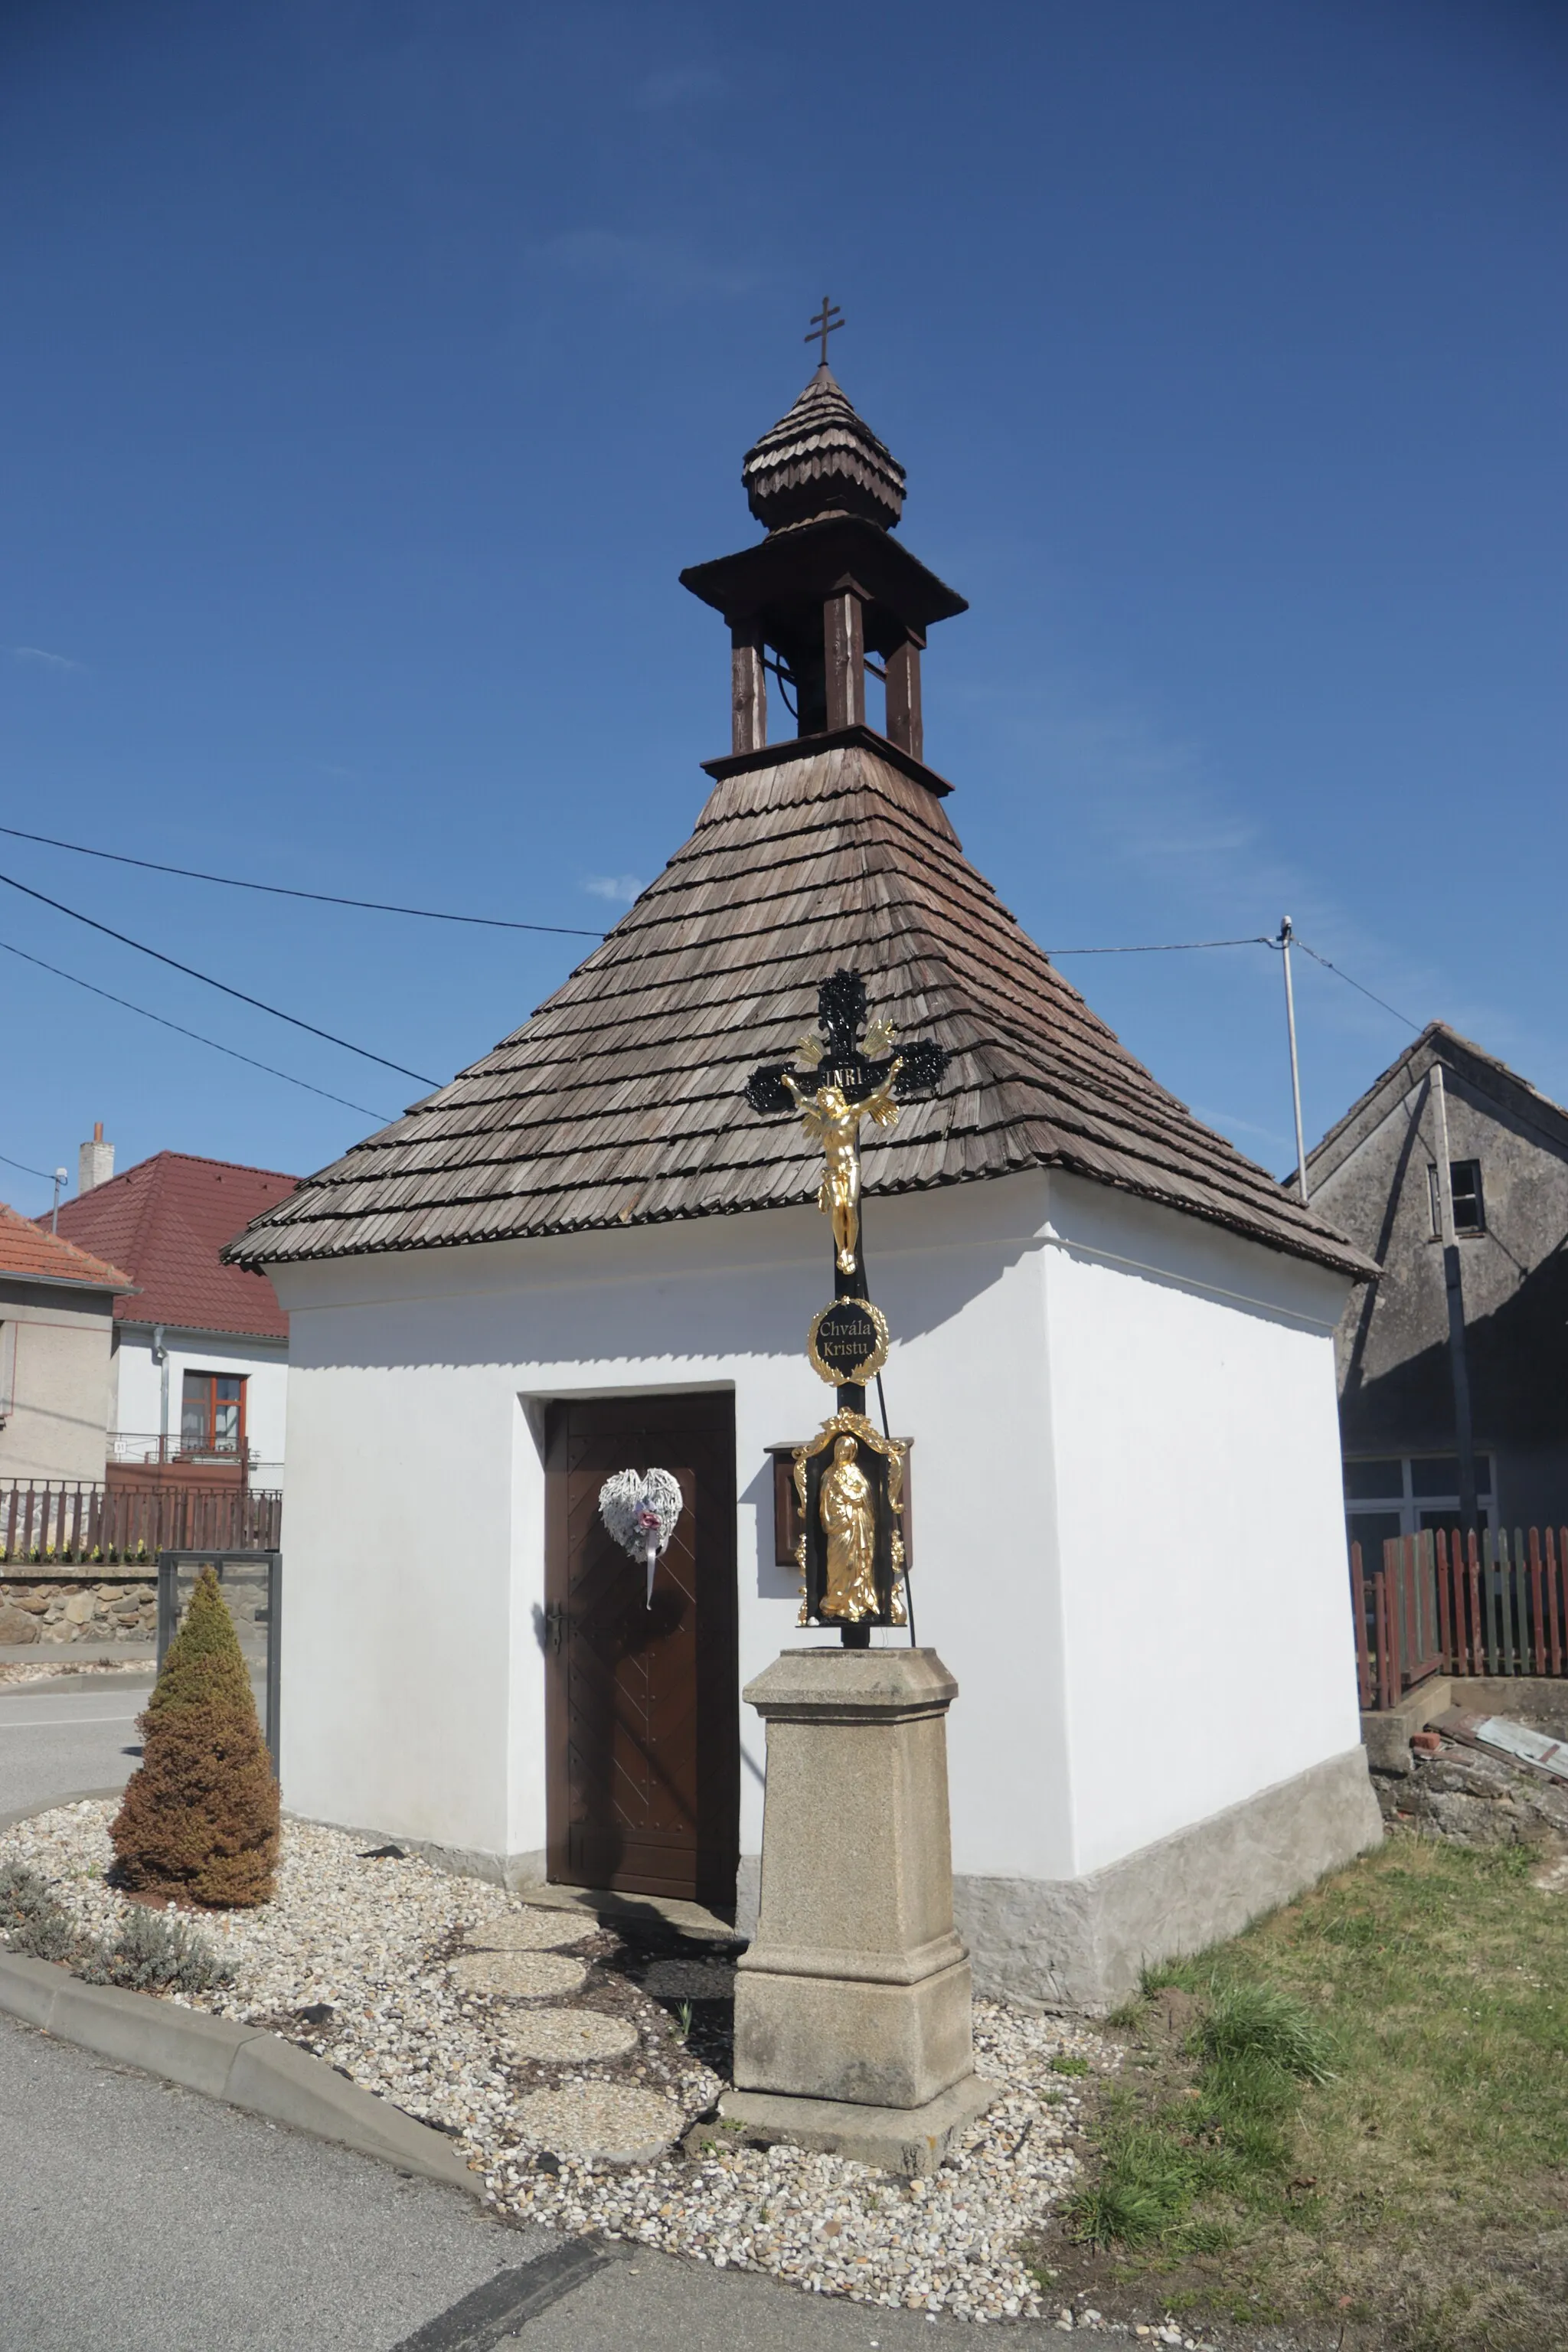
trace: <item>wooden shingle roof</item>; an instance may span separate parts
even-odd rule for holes
[[[826,362],[820,366],[789,411],[745,454],[742,476],[752,514],[771,531],[834,512],[859,514],[886,528],[898,526],[907,488],[904,469],[851,405]]]
[[[860,727],[711,763],[717,781],[691,836],[611,933],[526,1024],[453,1080],[260,1215],[226,1255],[249,1266],[652,1223],[801,1203],[814,1199],[821,1164],[795,1120],[756,1118],[742,1090],[753,1066],[784,1056],[816,1017],[817,984],[836,967],[854,963],[866,974],[873,1005],[909,1034],[932,1036],[953,1055],[934,1097],[905,1105],[893,1133],[867,1138],[866,1189],[882,1193],[974,1181],[1031,1167],[1059,1167],[1222,1225],[1271,1247],[1352,1273],[1369,1270],[1358,1251],[1159,1087],[1036,946],[964,856],[925,770]]]

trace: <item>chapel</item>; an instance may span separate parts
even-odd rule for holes
[[[531,1016],[455,1077],[255,1219],[229,1255],[270,1276],[291,1318],[281,1781],[296,1814],[387,1835],[516,1886],[544,1881],[708,1909],[744,1928],[756,1917],[764,1744],[741,1689],[786,1647],[835,1637],[800,1627],[790,1454],[832,1407],[804,1354],[807,1325],[833,1287],[816,1151],[797,1119],[756,1115],[747,1076],[809,1031],[830,973],[858,971],[875,1013],[946,1054],[937,1082],[863,1143],[863,1219],[874,1292],[892,1335],[884,1386],[892,1428],[910,1442],[906,1529],[911,1624],[873,1637],[934,1646],[960,1685],[948,1722],[955,1898],[978,1989],[1095,2010],[1123,1996],[1144,1963],[1226,1935],[1381,1835],[1359,1731],[1340,1474],[1333,1333],[1364,1257],[1156,1083],[1029,938],[963,852],[949,810],[960,797],[924,761],[922,667],[931,632],[967,608],[900,538],[906,475],[823,362],[742,467],[757,537],[680,575],[728,634],[732,731],[689,835],[610,934]],[[660,1467],[679,1482],[681,1515],[652,1579],[605,1534],[597,1498],[607,1476]]]

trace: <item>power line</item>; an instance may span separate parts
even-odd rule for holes
[[[385,1124],[390,1122],[387,1115],[338,1096],[177,1024],[49,963],[1,940],[0,949],[110,1002],[205,1045],[290,1084]],[[29,1170],[36,1176],[43,1171]]]
[[[1107,955],[1181,952],[1252,945],[1272,946],[1276,943],[1264,934],[1244,938],[1186,942],[1047,949],[1043,951],[1049,957],[1073,955]]]
[[[1255,944],[1279,950],[1279,939],[1266,935],[1204,941],[1048,949],[1043,951],[1052,958],[1068,955],[1100,955],[1184,952]],[[1293,943],[1324,968],[1418,1034],[1422,1027],[1299,938],[1293,935]]]
[[[173,958],[17,881],[8,875],[0,874],[0,881],[24,895],[222,992],[349,1052],[394,1071],[430,1088],[441,1083],[415,1072],[271,1005]]]
[[[528,932],[599,940],[605,934],[583,928],[549,925],[373,901],[213,874],[92,847],[2,825],[0,835],[122,865],[238,889],[372,911],[378,911],[419,919]]]
[[[18,1162],[5,1155],[0,1153],[0,1160],[5,1165],[53,1184],[56,1181],[54,1171],[43,1171],[33,1168],[25,1163]]]
[[[1297,937],[1294,943],[1312,959],[1419,1035],[1422,1026],[1399,1011]]]

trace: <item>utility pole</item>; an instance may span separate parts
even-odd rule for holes
[[[1467,1534],[1478,1526],[1478,1506],[1466,1329],[1460,1256],[1453,1214],[1451,1166],[1443,1066],[1435,1059],[1429,1074],[1429,1089],[1434,1113],[1440,1236],[1447,1301],[1449,1350],[1458,1471],[1460,1520]]]
[[[53,1173],[53,1203],[51,1213],[51,1234],[58,1234],[58,1216],[61,1192],[68,1179],[68,1171],[63,1167],[58,1167]]]
[[[1297,1185],[1301,1203],[1307,1204],[1310,1197],[1303,1130],[1290,953],[1293,936],[1291,919],[1288,914],[1282,917],[1278,944],[1281,950],[1284,982],[1296,1142],[1298,1158]]]

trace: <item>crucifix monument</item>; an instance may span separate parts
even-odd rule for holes
[[[950,1057],[930,1040],[901,1043],[896,1054],[894,1026],[885,1015],[869,1021],[866,985],[858,971],[840,969],[818,988],[818,1026],[796,1042],[795,1064],[763,1065],[747,1082],[748,1101],[763,1117],[793,1109],[825,1158],[817,1205],[831,1223],[835,1295],[810,1324],[806,1353],[815,1371],[837,1389],[837,1409],[814,1440],[795,1451],[794,1475],[802,1530],[796,1555],[802,1580],[799,1623],[836,1623],[845,1647],[868,1647],[872,1624],[908,1624],[901,1521],[906,1445],[867,1418],[867,1383],[879,1381],[890,1339],[886,1319],[869,1299],[861,1237],[859,1130],[868,1119],[884,1130],[897,1125],[900,1103],[936,1085]]]
[[[950,1056],[933,1041],[900,1042],[887,1016],[871,1019],[860,973],[844,968],[820,983],[817,1028],[797,1041],[794,1062],[761,1066],[747,1082],[748,1101],[763,1117],[793,1111],[825,1158],[816,1204],[831,1226],[835,1297],[811,1321],[806,1349],[814,1371],[836,1389],[836,1410],[793,1457],[800,1524],[801,1624],[837,1625],[841,1647],[788,1651],[743,1693],[768,1726],[759,1931],[738,1966],[733,2089],[721,2104],[730,2123],[907,2173],[930,2171],[992,2095],[973,2072],[970,1958],[954,1928],[944,1719],[958,1685],[932,1650],[871,1648],[871,1627],[909,1624],[902,1517],[907,1444],[867,1417],[867,1383],[881,1385],[889,1327],[869,1297],[862,1229],[859,1137],[864,1123],[890,1129],[901,1101],[939,1083]]]

